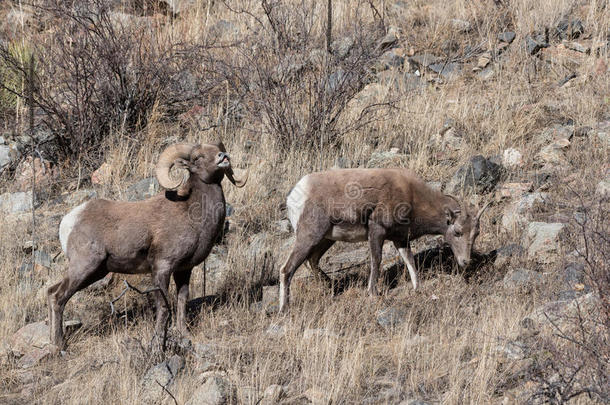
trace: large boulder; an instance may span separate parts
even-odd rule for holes
[[[141,402],[145,404],[153,403],[157,403],[165,397],[170,397],[167,393],[171,388],[177,375],[185,367],[185,359],[178,355],[173,355],[172,357],[148,369],[141,381]]]
[[[557,223],[533,222],[528,225],[526,237],[528,249],[528,258],[542,264],[552,263],[558,260],[558,255],[560,252],[560,238],[566,226],[564,223]]]
[[[448,190],[452,193],[459,193],[464,191],[473,189],[477,192],[487,193],[493,190],[502,177],[503,170],[502,166],[492,162],[481,155],[477,155],[472,157],[466,165],[460,167],[448,184]]]
[[[205,380],[203,384],[194,392],[189,400],[184,405],[223,405],[231,402],[233,395],[233,388],[228,380],[223,375],[212,373],[213,374],[204,376]]]

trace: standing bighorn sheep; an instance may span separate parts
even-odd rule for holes
[[[288,216],[297,236],[291,254],[280,271],[280,311],[285,311],[288,305],[290,283],[295,271],[307,259],[315,278],[329,280],[327,275],[320,270],[319,261],[324,254],[336,241],[357,242],[368,241],[371,253],[370,274],[368,284],[369,295],[377,295],[376,285],[384,240],[391,240],[406,263],[414,288],[418,287],[414,260],[410,245],[411,241],[428,234],[444,235],[454,254],[460,267],[467,266],[470,261],[472,247],[479,232],[479,219],[486,206],[477,212],[474,207],[463,204],[453,197],[432,189],[415,174],[407,169],[340,169],[310,174],[302,178],[290,192],[287,199]]]
[[[76,207],[61,220],[59,235],[62,248],[69,260],[68,273],[62,281],[49,288],[48,299],[51,342],[61,348],[64,344],[62,317],[65,305],[73,294],[105,276],[109,272],[130,274],[151,273],[156,288],[156,334],[163,331],[169,315],[167,295],[171,275],[176,285],[178,299],[176,324],[179,332],[186,335],[185,311],[192,269],[206,258],[223,227],[225,218],[225,201],[221,185],[225,174],[235,186],[242,187],[247,180],[247,176],[242,180],[235,180],[229,157],[222,143],[198,145],[179,144],[168,147],[160,156],[156,169],[156,175],[160,185],[168,190],[144,201],[132,202],[93,200]],[[169,174],[173,166],[184,169],[179,179]]]

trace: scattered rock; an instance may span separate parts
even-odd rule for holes
[[[513,42],[516,36],[515,32],[509,31],[505,31],[507,32],[502,32],[498,34],[498,40],[501,42],[507,43],[509,44]]]
[[[284,387],[281,385],[274,384],[269,386],[264,390],[263,399],[261,400],[261,404],[270,405],[279,403],[281,398],[284,393]]]
[[[21,328],[10,337],[8,339],[7,343],[9,348],[15,356],[20,357],[22,356],[33,348],[43,348],[51,343],[49,339],[50,335],[49,328],[45,321],[38,322],[32,323],[26,325]]]
[[[192,395],[190,399],[184,405],[223,405],[228,403],[231,401],[233,394],[233,390],[229,381],[222,376],[217,374],[206,376],[205,381]]]
[[[276,221],[272,223],[272,227],[276,233],[281,234],[288,234],[291,232],[292,228],[290,221],[288,219],[284,219],[282,220]]]
[[[424,53],[422,54],[415,55],[409,58],[409,61],[422,69],[436,63],[441,60],[441,58],[432,54]]]
[[[463,132],[456,128],[453,127],[449,128],[443,133],[442,138],[441,146],[443,149],[448,148],[455,151],[461,150],[465,147],[466,143]]]
[[[492,191],[502,176],[503,168],[480,155],[476,155],[470,159],[469,163],[459,168],[447,186],[450,193],[459,193],[466,190],[472,189],[484,193]]]
[[[95,185],[107,185],[111,183],[112,167],[107,163],[103,163],[100,167],[91,174],[91,183]]]
[[[521,183],[503,183],[499,188],[496,193],[496,199],[499,200],[506,198],[514,199],[519,198],[529,192],[533,189],[533,182],[523,182]]]
[[[534,55],[540,51],[540,49],[549,47],[549,44],[546,39],[545,35],[540,34],[533,36],[528,35],[525,39],[525,44],[527,52],[531,55]]]
[[[159,189],[159,183],[155,177],[150,177],[139,181],[126,189],[125,194],[127,201],[134,201],[143,200],[151,197],[157,194]]]
[[[536,192],[525,195],[518,200],[512,203],[505,208],[502,218],[502,226],[507,230],[511,231],[517,229],[521,229],[531,218],[531,211],[535,204],[543,204],[548,197],[547,193]]]
[[[585,265],[582,263],[577,263],[573,262],[568,264],[563,268],[562,275],[562,281],[573,289],[580,289],[580,286],[585,284]]]
[[[303,333],[303,338],[304,340],[308,340],[316,338],[337,338],[340,336],[335,333],[326,329],[322,328],[318,328],[314,329],[305,329]]]
[[[505,167],[510,168],[523,167],[523,157],[520,151],[513,148],[509,148],[503,151],[502,159],[502,163]]]
[[[377,151],[372,153],[370,158],[366,165],[367,168],[373,168],[396,167],[400,167],[406,163],[408,159],[407,155],[399,153],[395,150],[388,151]]]
[[[587,53],[587,55],[590,51],[590,47],[586,46],[583,45],[577,42],[567,41],[562,41],[563,45],[568,49],[583,53]]]
[[[279,307],[279,286],[275,285],[276,286],[264,286],[262,294],[262,308],[268,313],[274,313],[278,311]]]
[[[177,375],[184,367],[185,361],[183,357],[178,355],[173,355],[172,357],[150,368],[145,374],[141,382],[141,399],[142,403],[156,403],[162,399],[170,397],[166,390],[171,391],[172,386]]]
[[[388,49],[394,47],[398,42],[401,36],[401,32],[400,28],[391,25],[388,29],[387,33],[378,44],[377,48],[381,50]]]
[[[33,159],[29,156],[19,164],[15,170],[15,182],[19,191],[26,191],[31,189],[32,183],[33,172],[35,173],[36,187],[47,187],[53,184],[59,176],[59,173],[55,167],[48,161],[37,158]],[[34,162],[34,168],[32,168],[32,159]]]
[[[606,177],[599,182],[596,187],[596,194],[602,197],[610,197],[610,170],[608,170],[606,174]]]
[[[524,252],[524,248],[517,244],[510,244],[499,248],[496,252],[496,258],[494,262],[494,267],[499,268],[503,267],[509,264],[513,258],[518,258],[522,256]]]
[[[565,228],[565,224],[559,223],[531,222],[528,226],[526,238],[528,242],[528,257],[539,263],[544,264],[552,263],[558,259],[557,255],[560,249],[560,237],[562,232]]]
[[[503,279],[504,288],[509,289],[517,289],[540,284],[543,280],[542,275],[538,272],[520,268],[511,271],[507,273]]]
[[[52,259],[50,255],[44,251],[40,250],[36,250],[34,253],[34,267],[36,271],[40,271],[50,269],[51,267]]]
[[[79,205],[82,203],[91,199],[97,198],[97,193],[95,190],[87,189],[81,189],[68,194],[62,197],[63,202],[70,207],[74,207]]]
[[[337,58],[342,59],[346,57],[349,53],[354,45],[354,39],[351,37],[342,37],[344,38],[337,39],[331,43],[331,51]]]
[[[503,355],[507,358],[513,360],[521,360],[527,357],[529,351],[528,346],[524,343],[520,341],[510,341],[505,343],[497,345],[495,348],[495,351]]]
[[[463,20],[454,18],[450,20],[451,25],[453,29],[459,32],[464,33],[470,32],[472,28],[471,23],[468,21]]]
[[[27,211],[31,211],[32,207],[32,195],[31,190],[27,192],[5,193],[0,196],[0,212],[7,214],[14,214],[23,212]]]
[[[582,21],[576,18],[571,18],[567,17],[560,21],[556,28],[557,33],[561,39],[575,39],[579,37],[583,34],[585,29]]]
[[[407,312],[405,308],[393,306],[393,307],[386,308],[378,311],[376,315],[376,319],[378,324],[383,328],[387,330],[390,330],[402,324],[406,318]]]
[[[536,156],[536,161],[542,164],[563,165],[567,163],[565,155],[564,150],[568,148],[570,144],[570,141],[564,138],[565,139],[560,139],[544,147],[540,150]]]
[[[488,66],[492,59],[493,58],[491,52],[488,51],[483,53],[478,57],[476,67],[472,70],[474,71],[478,71],[483,69]]]
[[[374,66],[374,70],[377,72],[385,71],[386,70],[395,68],[400,69],[403,65],[405,61],[404,57],[401,53],[399,49],[391,49],[382,54],[377,61]]]
[[[450,79],[457,76],[461,73],[462,65],[456,62],[449,62],[447,63],[435,63],[428,66],[429,69],[446,79]]]
[[[600,310],[600,300],[594,293],[590,292],[575,299],[554,301],[548,302],[533,310],[522,322],[528,321],[533,325],[532,327],[537,329],[544,328],[550,328],[554,331],[556,327],[562,328],[568,323],[572,323],[575,316],[579,313],[585,320],[589,314],[593,313],[599,316]]]

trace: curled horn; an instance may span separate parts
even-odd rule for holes
[[[237,179],[234,177],[234,173],[231,167],[230,167],[224,171],[227,177],[235,186],[239,188],[244,187],[247,182],[249,174],[246,171],[245,177],[241,179]],[[222,141],[220,141],[216,143],[216,144],[220,151],[226,153],[226,149]]]
[[[476,216],[476,218],[477,222],[478,222],[481,216],[486,209],[490,206],[491,202],[491,201],[487,203],[480,209],[479,210]]]
[[[241,179],[235,179],[234,174],[234,173],[231,167],[229,167],[225,172],[225,173],[227,177],[235,186],[239,188],[244,187],[247,182],[249,175],[247,171],[245,175],[246,176]]]
[[[155,173],[160,185],[166,189],[171,190],[175,190],[186,183],[189,177],[188,171],[181,169],[178,175],[171,175],[171,170],[176,164],[177,159],[189,159],[192,150],[195,145],[187,144],[176,144],[170,146],[163,151],[156,166]]]

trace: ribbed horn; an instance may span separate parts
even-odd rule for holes
[[[177,173],[171,173],[171,169],[176,163],[176,159],[184,159],[188,160],[194,145],[190,144],[176,144],[168,147],[163,151],[156,166],[155,173],[160,185],[166,189],[171,190],[175,190],[185,183],[188,179],[190,174],[185,170],[181,170]]]
[[[480,218],[484,211],[488,208],[491,203],[491,201],[487,203],[477,212],[476,219],[478,222]]]
[[[227,177],[235,186],[239,188],[244,187],[247,182],[249,174],[248,172],[245,173],[245,177],[241,179],[235,179],[233,170],[229,167],[225,172],[225,173]]]

